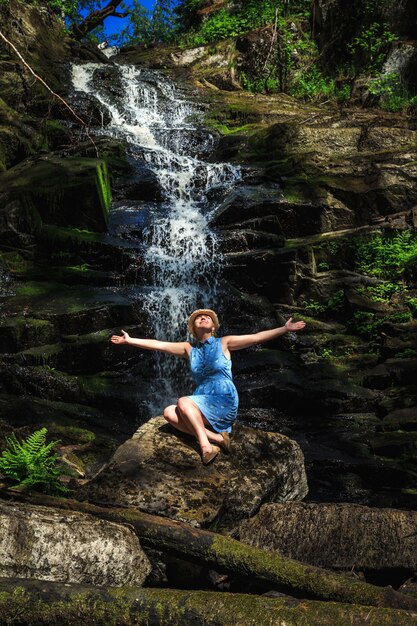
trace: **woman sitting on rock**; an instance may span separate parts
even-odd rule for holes
[[[167,421],[178,430],[196,437],[201,448],[203,464],[207,465],[217,456],[221,449],[228,454],[230,447],[229,434],[237,414],[238,404],[238,395],[232,379],[231,352],[245,348],[274,339],[290,331],[302,330],[305,326],[305,322],[301,321],[293,323],[291,318],[281,327],[246,335],[231,335],[220,338],[214,337],[219,325],[217,314],[209,309],[198,309],[191,314],[188,321],[189,332],[199,341],[195,347],[188,342],[167,342],[150,339],[132,338],[122,329],[122,336],[115,335],[110,338],[114,344],[129,344],[140,348],[159,351],[189,359],[191,368],[191,372],[197,387],[192,395],[179,398],[176,405],[165,407],[164,416]]]

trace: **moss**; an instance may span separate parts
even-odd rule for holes
[[[26,283],[26,284],[19,286],[16,291],[16,296],[31,297],[41,295],[43,295],[47,289],[46,285],[39,283],[40,284],[32,283],[34,284]]]
[[[30,265],[28,261],[20,254],[17,252],[0,252],[0,265],[10,272],[15,273],[22,273],[26,271]]]
[[[70,132],[66,126],[62,123],[56,120],[49,119],[44,121],[43,128],[43,133],[46,140],[47,147],[52,150],[56,149],[64,144],[68,144],[71,140],[71,136]]]
[[[85,393],[99,393],[108,389],[112,388],[111,381],[99,375],[94,375],[92,376],[88,376],[80,377],[80,383],[82,388]]]
[[[303,589],[305,593],[311,594],[322,599],[337,599],[342,602],[346,597],[346,591],[349,596],[349,601],[377,606],[381,601],[379,590],[363,583],[341,579],[336,575],[330,574],[317,568],[309,568],[291,559],[281,558],[280,554],[275,552],[272,558],[269,552],[261,550],[256,550],[240,542],[232,541],[227,537],[216,535],[213,539],[211,552],[216,559],[218,564],[225,567],[236,559],[240,562],[242,568],[248,567],[248,571],[257,572],[260,579],[264,578],[269,584],[276,580],[282,586],[292,589]]]
[[[292,185],[286,185],[283,189],[283,194],[285,199],[290,202],[297,202],[302,200],[303,196],[299,188],[296,187]]]
[[[66,243],[89,243],[101,241],[101,234],[87,230],[83,230],[75,228],[54,226],[55,225],[43,225],[42,230],[42,235],[48,239],[52,244],[63,245]]]
[[[101,162],[97,164],[96,173],[97,176],[96,179],[100,202],[106,223],[108,222],[108,214],[112,198],[111,190],[107,166],[105,162],[101,160]]]
[[[49,430],[55,434],[59,435],[67,440],[73,441],[79,443],[85,443],[92,442],[96,440],[96,435],[91,431],[86,429],[71,425],[65,425],[53,423],[49,425]]]
[[[20,353],[24,363],[30,365],[56,367],[60,352],[62,347],[58,344],[54,344],[52,345],[44,345],[26,350]]]

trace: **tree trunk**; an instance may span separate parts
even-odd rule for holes
[[[78,626],[83,623],[92,626],[143,626],[151,624],[155,626],[188,626],[193,623],[208,626],[251,626],[258,624],[265,626],[298,626],[305,624],[320,626],[332,626],[352,624],[365,624],[369,626],[415,626],[417,616],[403,611],[333,603],[214,592],[161,589],[92,587],[23,579],[0,579],[0,597],[1,625],[38,626]]]
[[[84,512],[118,523],[128,523],[135,531],[143,546],[155,548],[182,558],[204,563],[240,575],[246,576],[292,595],[311,598],[364,605],[395,608],[417,611],[417,599],[399,593],[388,587],[382,588],[349,578],[281,556],[280,554],[251,547],[229,537],[198,529],[183,523],[147,514],[131,509],[104,508],[87,503],[39,495],[16,494],[12,496],[9,491],[8,496],[34,504]]]
[[[111,0],[106,6],[101,9],[94,11],[87,16],[84,21],[77,25],[74,25],[70,33],[75,39],[79,40],[97,27],[101,25],[107,17],[126,17],[130,12],[119,13],[116,10],[121,1],[122,0]]]

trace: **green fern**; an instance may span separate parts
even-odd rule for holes
[[[46,442],[47,429],[43,428],[30,435],[23,442],[19,441],[14,433],[6,439],[7,447],[0,457],[0,471],[9,479],[18,483],[15,487],[22,488],[35,488],[45,491],[67,493],[68,489],[58,480],[64,471],[56,465],[57,457],[52,451],[59,441]]]

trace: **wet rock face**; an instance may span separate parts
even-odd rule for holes
[[[193,439],[175,432],[162,417],[156,417],[143,426],[116,451],[108,466],[94,479],[79,489],[77,497],[93,502],[135,507],[142,511],[185,521],[203,527],[230,529],[236,526],[238,520],[253,515],[263,501],[285,501],[302,498],[308,493],[302,453],[298,445],[286,437],[276,433],[268,433],[237,425],[234,430],[231,455],[220,454],[210,466],[203,467],[197,445]]]
[[[275,550],[288,557],[319,567],[346,570],[354,569],[359,571],[402,568],[414,572],[417,565],[417,512],[372,508],[350,504],[312,504],[291,502],[282,504],[269,504],[262,506],[258,514],[254,517],[241,523],[239,529],[240,540],[250,545],[269,550]]]
[[[0,542],[2,557],[0,568],[0,576],[11,578],[28,578],[69,583],[82,583],[100,586],[142,585],[151,568],[149,561],[140,546],[139,541],[133,531],[123,526],[94,518],[88,515],[23,504],[7,504],[3,502],[0,505]]]

